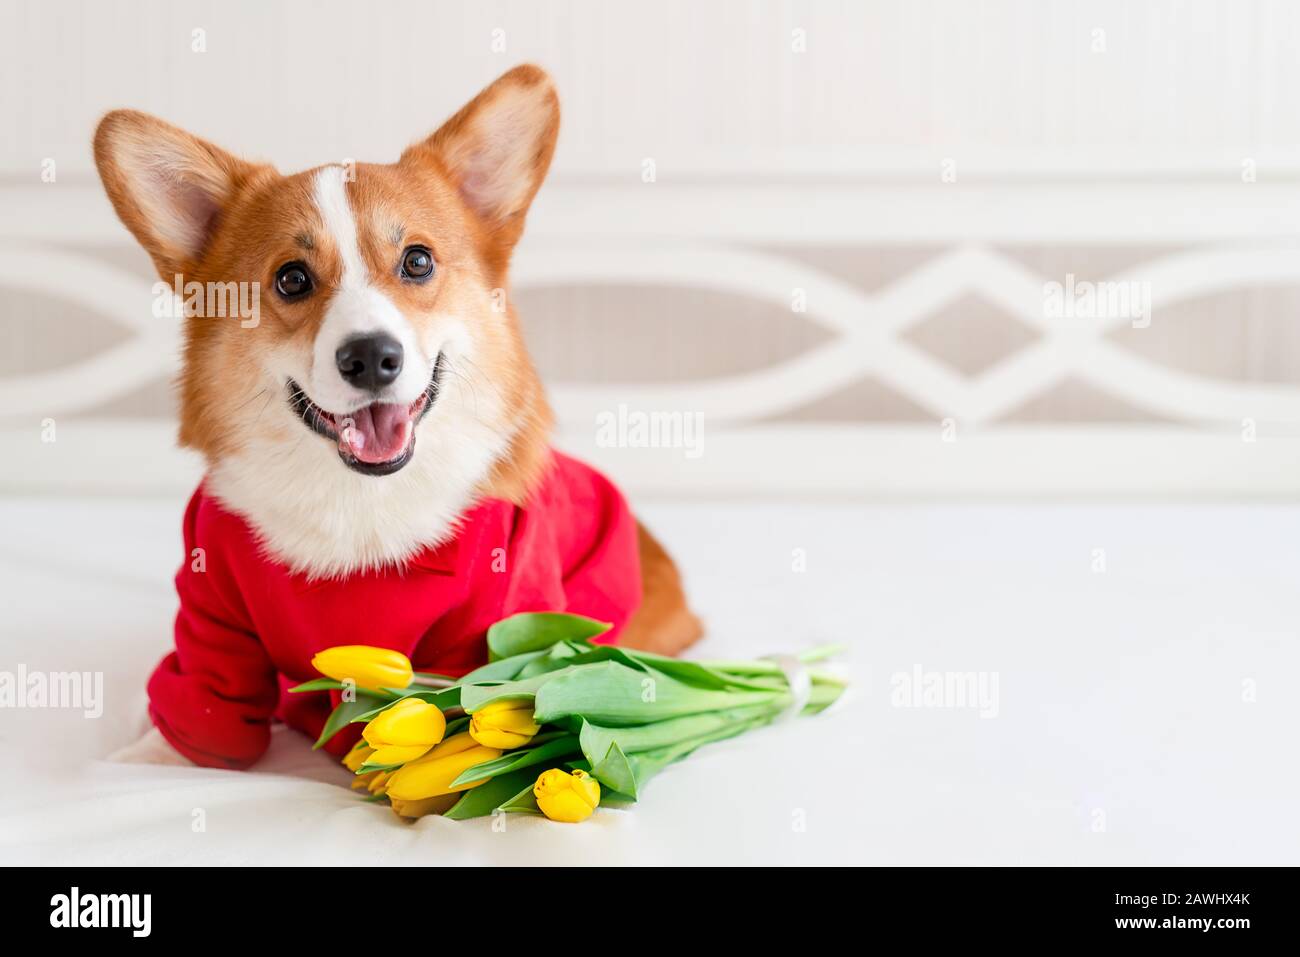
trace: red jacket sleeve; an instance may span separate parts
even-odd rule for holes
[[[184,518],[185,559],[175,579],[180,605],[175,624],[175,650],[159,664],[148,684],[151,719],[170,744],[189,759],[203,766],[244,769],[260,758],[269,744],[269,722],[279,698],[275,669],[245,613],[222,543],[221,514],[205,502],[201,488],[192,498]]]

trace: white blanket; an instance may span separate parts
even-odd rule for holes
[[[251,772],[109,764],[100,759],[143,731],[144,681],[169,644],[181,501],[11,501],[0,504],[0,559],[5,605],[0,620],[0,671],[103,673],[102,717],[48,708],[0,709],[0,860],[5,863],[366,864],[956,863],[1137,864],[1294,864],[1300,860],[1300,778],[1295,759],[1300,663],[1300,509],[1289,506],[840,506],[677,504],[641,510],[680,561],[711,636],[690,654],[700,657],[754,656],[831,640],[851,645],[842,667],[855,684],[833,710],[705,748],[656,779],[632,811],[602,810],[582,826],[567,826],[520,815],[458,823],[430,817],[409,825],[346,789],[348,775],[294,732],[278,728],[269,756]],[[965,678],[985,694],[982,702],[954,697]],[[947,679],[947,696],[924,693]]]

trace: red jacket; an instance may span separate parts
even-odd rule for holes
[[[486,662],[485,631],[492,623],[520,611],[566,610],[615,623],[605,640],[612,640],[639,604],[641,592],[636,523],[623,497],[606,478],[583,464],[557,453],[552,468],[525,508],[487,499],[465,513],[455,539],[415,556],[405,567],[312,581],[266,555],[247,522],[198,489],[190,501],[184,520],[185,560],[175,580],[181,603],[175,626],[175,649],[157,667],[148,685],[152,721],[178,751],[200,765],[244,769],[259,759],[268,744],[273,715],[315,738],[334,703],[323,693],[286,694],[285,688],[317,676],[309,661],[320,650],[337,645],[364,644],[396,649],[410,657],[417,670],[460,675]],[[358,739],[355,725],[332,740],[329,750],[340,754]]]

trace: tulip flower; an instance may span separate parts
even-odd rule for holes
[[[497,622],[487,630],[488,663],[458,677],[412,672],[410,661],[396,652],[364,647],[332,648],[315,657],[315,666],[335,680],[314,680],[289,690],[332,693],[342,678],[384,689],[423,685],[418,696],[371,694],[337,703],[322,733],[322,742],[354,722],[365,723],[363,741],[342,760],[355,773],[355,787],[389,803],[400,817],[410,819],[433,813],[460,821],[501,812],[539,812],[555,821],[578,822],[590,817],[602,800],[637,801],[653,776],[703,747],[756,729],[790,715],[815,715],[836,702],[847,685],[843,678],[814,666],[840,650],[831,645],[755,660],[689,661],[593,642],[610,627],[595,620],[559,612],[525,612]],[[448,713],[458,733],[448,735]],[[654,698],[646,698],[647,683],[653,684]]]
[[[437,815],[443,814],[459,801],[461,796],[455,792],[414,801],[397,799],[390,796],[390,803],[393,810],[398,816],[407,819],[414,819],[432,814]]]
[[[478,786],[487,780],[452,787],[451,782],[464,771],[478,764],[500,757],[502,751],[477,744],[468,732],[462,732],[443,741],[422,757],[412,761],[392,773],[388,789],[389,797],[404,801],[417,801]]]
[[[377,796],[385,796],[391,777],[391,772],[379,771],[369,785],[368,789],[371,794]]]
[[[351,785],[354,789],[367,791],[373,795],[382,796],[386,794],[387,785],[391,776],[390,772],[384,771],[371,771],[357,776]]]
[[[344,766],[355,773],[360,770],[361,766],[366,763],[375,750],[366,744],[358,744],[341,759]]]
[[[442,740],[447,727],[443,713],[434,705],[417,698],[404,698],[379,714],[366,725],[363,731],[363,738],[374,751],[367,760],[372,765],[394,765],[406,763],[422,756]]]
[[[413,666],[406,656],[394,650],[361,645],[329,647],[315,655],[312,660],[312,666],[320,673],[341,682],[351,680],[360,688],[375,690],[386,688],[405,689],[413,679]]]
[[[544,772],[538,777],[533,790],[539,809],[551,820],[568,823],[578,823],[589,817],[600,802],[600,787],[596,780],[583,771],[577,770],[567,773],[560,769],[552,769]]]
[[[483,706],[472,714],[469,732],[475,741],[484,746],[506,750],[521,747],[527,744],[540,729],[533,716],[533,698],[522,699],[498,699]]]

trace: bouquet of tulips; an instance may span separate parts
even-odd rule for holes
[[[312,664],[324,677],[291,689],[296,692],[342,690],[342,701],[331,714],[316,745],[320,747],[350,723],[364,723],[362,740],[342,760],[372,801],[387,801],[403,819],[435,814],[462,820],[501,811],[542,814],[556,821],[582,822],[600,805],[633,803],[654,774],[705,744],[738,735],[793,711],[814,714],[835,701],[845,686],[841,679],[806,667],[837,650],[826,646],[792,657],[746,661],[691,662],[591,641],[611,626],[579,615],[527,612],[503,620],[488,630],[489,663],[459,679],[413,671],[410,661],[399,652],[366,646],[335,647],[317,654]]]

